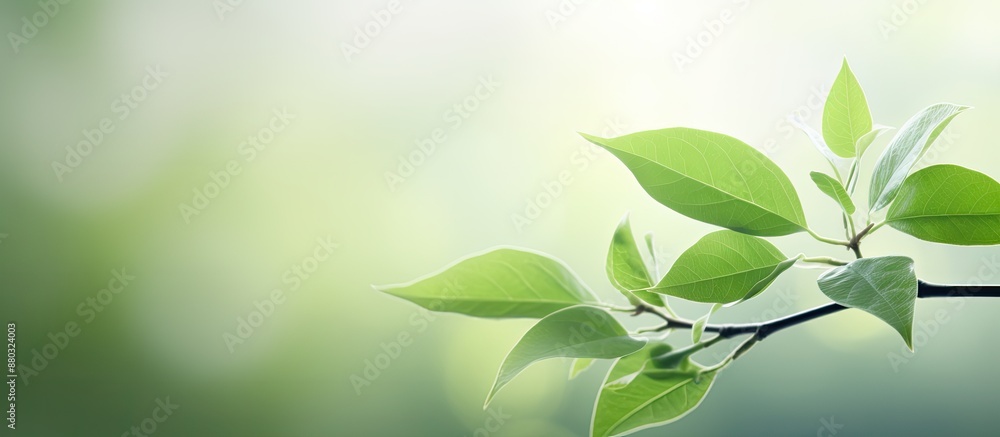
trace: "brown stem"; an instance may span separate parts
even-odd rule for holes
[[[870,224],[854,236],[849,242],[847,247],[855,253],[857,259],[864,258],[860,250],[860,243],[863,238],[874,228],[875,224]]]

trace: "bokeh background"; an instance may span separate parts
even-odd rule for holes
[[[827,236],[842,233],[836,207],[809,180],[808,171],[827,168],[819,154],[784,119],[795,114],[819,129],[823,101],[845,55],[865,88],[877,123],[898,127],[914,112],[942,100],[976,107],[956,119],[922,164],[954,162],[1000,177],[993,130],[1000,115],[1000,3],[988,1],[529,1],[278,1],[68,2],[32,34],[23,21],[53,8],[31,0],[0,3],[0,113],[0,316],[17,323],[19,363],[25,366],[72,322],[80,329],[41,370],[18,383],[18,434],[35,436],[121,435],[150,417],[159,400],[180,405],[155,431],[156,435],[310,436],[582,436],[588,429],[594,399],[607,362],[567,383],[567,360],[535,365],[500,394],[488,412],[480,407],[501,360],[531,322],[477,320],[456,315],[425,316],[412,304],[374,292],[370,285],[409,281],[470,253],[503,244],[530,247],[564,259],[601,296],[624,304],[605,280],[603,261],[614,226],[628,210],[637,233],[654,232],[661,269],[711,227],[685,218],[649,200],[624,166],[579,138],[578,131],[608,136],[676,125],[726,132],[760,148],[787,171],[803,199],[811,226]],[[996,435],[998,300],[917,302],[917,355],[906,354],[896,333],[865,313],[846,312],[773,336],[722,375],[702,406],[680,422],[639,435]],[[886,228],[865,242],[867,255],[906,253],[915,258],[920,278],[940,282],[1000,282],[996,248],[960,248],[924,243]],[[714,321],[750,321],[783,315],[826,301],[813,283],[819,270],[794,269],[760,298],[717,314]],[[114,128],[68,173],[53,168],[106,117]],[[277,288],[287,297],[240,343],[225,340]],[[774,240],[786,253],[849,256],[798,234]],[[356,380],[401,335],[411,340],[374,379]],[[120,294],[102,293],[115,271],[135,276]],[[233,160],[241,171],[216,190],[209,186]],[[328,260],[312,263],[319,240],[337,243]],[[182,212],[206,188],[213,196],[195,215]],[[268,134],[276,111],[289,113],[287,127]],[[267,140],[251,159],[244,142],[257,134]],[[113,296],[92,318],[79,305]],[[863,168],[868,172],[889,137],[878,140]],[[676,309],[696,318],[706,307],[679,302]],[[121,95],[143,96],[122,116]],[[500,429],[486,430],[492,416],[505,417]],[[436,136],[440,141],[422,151],[416,142]]]

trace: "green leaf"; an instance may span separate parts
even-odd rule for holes
[[[788,119],[792,125],[799,129],[806,134],[814,146],[827,160],[836,174],[840,177],[840,165],[847,160],[836,155],[827,145],[821,134],[797,117],[791,116]]]
[[[857,259],[846,266],[831,269],[819,277],[818,284],[822,292],[839,304],[864,310],[887,323],[901,335],[908,347],[912,348],[912,328],[915,301],[917,297],[918,282],[914,272],[914,264],[912,258],[892,256],[890,257],[868,258]]]
[[[1000,184],[989,176],[957,165],[936,165],[914,172],[902,185],[895,201],[888,211],[886,222],[889,226],[923,240],[940,243],[959,245],[1000,245]]]
[[[888,206],[896,196],[899,188],[908,175],[912,168],[954,117],[969,107],[943,103],[939,103],[928,107],[912,117],[901,127],[876,164],[872,177],[869,193],[870,212],[878,211]]]
[[[446,267],[441,271],[405,284],[374,287],[380,291],[408,300],[433,311],[451,312],[486,318],[539,318],[561,309],[581,304],[598,304],[598,299],[562,262],[547,255],[523,249],[500,248],[462,259]]]
[[[711,316],[723,306],[722,304],[715,304],[710,308],[709,312],[694,322],[691,330],[692,332],[692,343],[699,343],[704,333],[708,321]]]
[[[731,231],[723,230],[706,235],[680,256],[661,281],[650,290],[693,301],[711,303],[729,303],[748,299],[754,297],[769,286],[778,275],[792,266],[798,258],[788,258],[773,245],[765,240]]]
[[[856,207],[846,190],[840,182],[828,175],[818,172],[811,172],[810,175],[812,180],[821,191],[828,196],[838,202],[844,212],[849,215],[853,214],[856,210]]]
[[[599,393],[592,421],[591,432],[592,437],[605,437],[625,435],[644,429],[676,421],[695,409],[702,401],[712,385],[719,369],[699,373],[706,369],[694,363],[685,371],[653,369],[649,362],[651,354],[656,354],[657,348],[665,345],[651,344],[642,350],[617,360],[609,372]],[[648,364],[650,371],[646,371]]]
[[[856,144],[857,156],[860,159],[876,139],[886,132],[892,129],[886,126],[876,126],[869,132],[858,139]]]
[[[604,310],[585,306],[579,306],[557,311],[542,319],[527,332],[509,353],[502,364],[496,380],[486,399],[487,406],[495,394],[518,374],[533,363],[544,359],[558,357],[587,358],[599,358],[608,359],[621,357],[640,350],[646,343],[646,339],[630,337],[617,320]]]
[[[655,279],[659,277],[657,264],[658,264],[654,242],[653,234],[650,232],[645,234],[644,239],[650,256],[651,262],[649,266],[648,270],[651,275],[651,282],[657,280]]]
[[[572,361],[570,371],[569,378],[570,380],[574,379],[582,373],[588,369],[594,364],[596,360],[591,358],[577,358]]]
[[[752,235],[767,236],[780,236],[807,230],[806,221],[798,195],[786,175],[767,157],[742,141],[723,134],[686,128],[670,128],[632,134],[611,139],[605,139],[583,134],[584,138],[612,153],[627,166],[648,194],[663,205],[691,218]]]
[[[872,119],[865,95],[861,87],[849,66],[845,58],[841,69],[831,88],[824,108],[822,125],[824,141],[834,153],[840,157],[849,158],[857,156],[856,144],[860,138],[872,130]]]
[[[638,300],[657,306],[664,306],[661,295],[644,290],[652,285],[650,277],[633,235],[627,214],[620,222],[615,232],[610,246],[606,264],[607,275],[613,286],[626,296],[633,305],[639,304]]]

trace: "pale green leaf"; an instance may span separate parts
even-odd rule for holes
[[[605,437],[626,435],[644,429],[669,423],[678,420],[696,408],[702,401],[712,385],[719,370],[707,371],[698,375],[705,368],[693,363],[684,371],[652,369],[646,372],[651,356],[659,345],[650,344],[640,351],[617,360],[609,372],[601,389],[595,407],[591,429],[591,437]]]
[[[892,256],[890,257],[864,258],[854,261],[847,265],[829,270],[818,279],[819,287],[824,294],[839,304],[864,310],[887,323],[901,335],[908,347],[912,348],[912,329],[915,301],[917,297],[918,282],[914,270],[913,260],[906,257]]]
[[[651,276],[651,282],[655,282],[659,278],[658,269],[658,261],[654,243],[654,238],[652,233],[646,233],[644,237],[645,243],[646,244],[651,261],[648,270]]]
[[[432,311],[451,312],[486,318],[539,318],[561,309],[581,304],[598,304],[598,299],[564,263],[547,255],[523,249],[499,248],[459,260],[438,272],[405,284],[374,287],[378,290],[413,302]]]
[[[627,166],[648,194],[663,205],[694,219],[753,235],[766,236],[786,235],[807,230],[807,225],[798,195],[786,175],[766,156],[740,140],[723,134],[686,128],[670,128],[633,134],[610,139],[605,139],[583,134],[584,138],[612,153]]]
[[[866,97],[861,87],[845,59],[841,69],[831,88],[824,108],[822,125],[823,137],[827,145],[836,155],[846,158],[856,157],[856,144],[859,139],[872,130],[872,119]]]
[[[857,156],[860,159],[865,153],[874,141],[883,134],[892,129],[892,128],[885,126],[875,126],[872,130],[858,139],[856,144]]]
[[[797,258],[790,258],[781,253],[775,246],[765,240],[731,231],[723,230],[706,235],[681,255],[664,277],[652,290],[692,301],[712,303],[727,303],[750,299],[767,288],[778,275],[792,266]]]
[[[699,343],[705,331],[705,328],[711,316],[723,306],[722,304],[715,304],[710,308],[709,312],[695,321],[691,329],[692,333],[692,343]]]
[[[818,172],[810,172],[811,178],[818,188],[825,194],[837,202],[845,213],[849,215],[855,213],[856,207],[846,190],[839,181],[828,175]]]
[[[912,117],[901,127],[876,164],[872,177],[869,192],[869,207],[871,212],[878,211],[888,206],[896,196],[899,188],[919,159],[955,116],[969,107],[940,103],[928,107]]]
[[[540,320],[523,336],[509,353],[502,364],[496,380],[486,399],[487,406],[495,394],[518,374],[533,363],[545,359],[559,357],[611,359],[621,357],[640,350],[646,343],[646,339],[630,337],[627,332],[614,317],[604,310],[585,306],[579,306],[561,310],[551,314]]]
[[[638,304],[640,300],[655,306],[663,306],[664,303],[660,295],[645,290],[652,285],[648,271],[633,235],[627,214],[620,222],[614,234],[607,257],[606,268],[607,275],[613,286],[626,296],[633,305]]]
[[[840,177],[840,168],[847,160],[836,155],[827,145],[821,134],[797,117],[791,116],[788,119],[792,125],[799,129],[806,134],[810,141],[814,146],[826,159],[836,174]]]
[[[591,358],[574,358],[571,364],[569,376],[570,380],[574,379],[582,373],[591,367],[596,361],[595,359]]]
[[[926,241],[958,245],[1000,245],[1000,184],[989,176],[957,165],[935,165],[915,172],[902,185],[895,201],[888,211],[886,222],[891,227]]]

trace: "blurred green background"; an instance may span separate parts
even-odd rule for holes
[[[65,346],[34,375],[18,379],[18,434],[35,436],[119,435],[153,422],[159,435],[318,436],[585,436],[604,364],[567,383],[567,360],[533,366],[500,394],[488,412],[480,407],[501,360],[531,322],[477,320],[455,315],[426,316],[415,305],[374,292],[370,285],[409,281],[472,252],[503,244],[534,248],[564,259],[603,298],[620,299],[605,279],[603,260],[614,226],[627,210],[638,233],[655,232],[662,269],[711,227],[685,218],[649,200],[624,166],[581,140],[576,131],[610,135],[678,125],[728,133],[766,151],[788,174],[804,200],[810,225],[824,235],[840,235],[838,209],[809,182],[808,170],[827,168],[820,155],[784,119],[794,113],[819,129],[823,100],[845,54],[866,90],[876,123],[898,127],[914,112],[942,100],[976,107],[957,118],[923,163],[958,163],[1000,177],[992,129],[1000,114],[1000,3],[988,1],[704,1],[336,1],[33,2],[3,1],[0,22],[7,44],[0,52],[0,316],[17,324],[19,364],[26,366],[53,341]],[[638,435],[996,435],[998,301],[919,301],[917,308],[917,355],[904,354],[897,333],[859,311],[841,313],[770,338],[720,377],[702,407],[680,422]],[[997,249],[929,245],[887,228],[866,241],[866,256],[903,252],[915,258],[920,278],[939,282],[1000,282]],[[755,300],[715,315],[718,322],[761,320],[826,302],[813,284],[819,270],[795,269]],[[800,234],[775,240],[785,252],[847,257]],[[252,327],[240,326],[278,288],[284,298]],[[67,155],[106,120],[106,134],[80,159]],[[134,276],[120,293],[102,292],[115,272]],[[159,401],[179,405],[165,421],[150,422]],[[386,369],[365,372],[387,349],[393,352]],[[686,316],[698,317],[705,306],[677,303]],[[887,141],[884,137],[864,164],[868,172]],[[338,245],[324,262],[318,239]],[[78,324],[78,335],[61,337],[67,323]],[[937,310],[948,320],[933,324]]]

